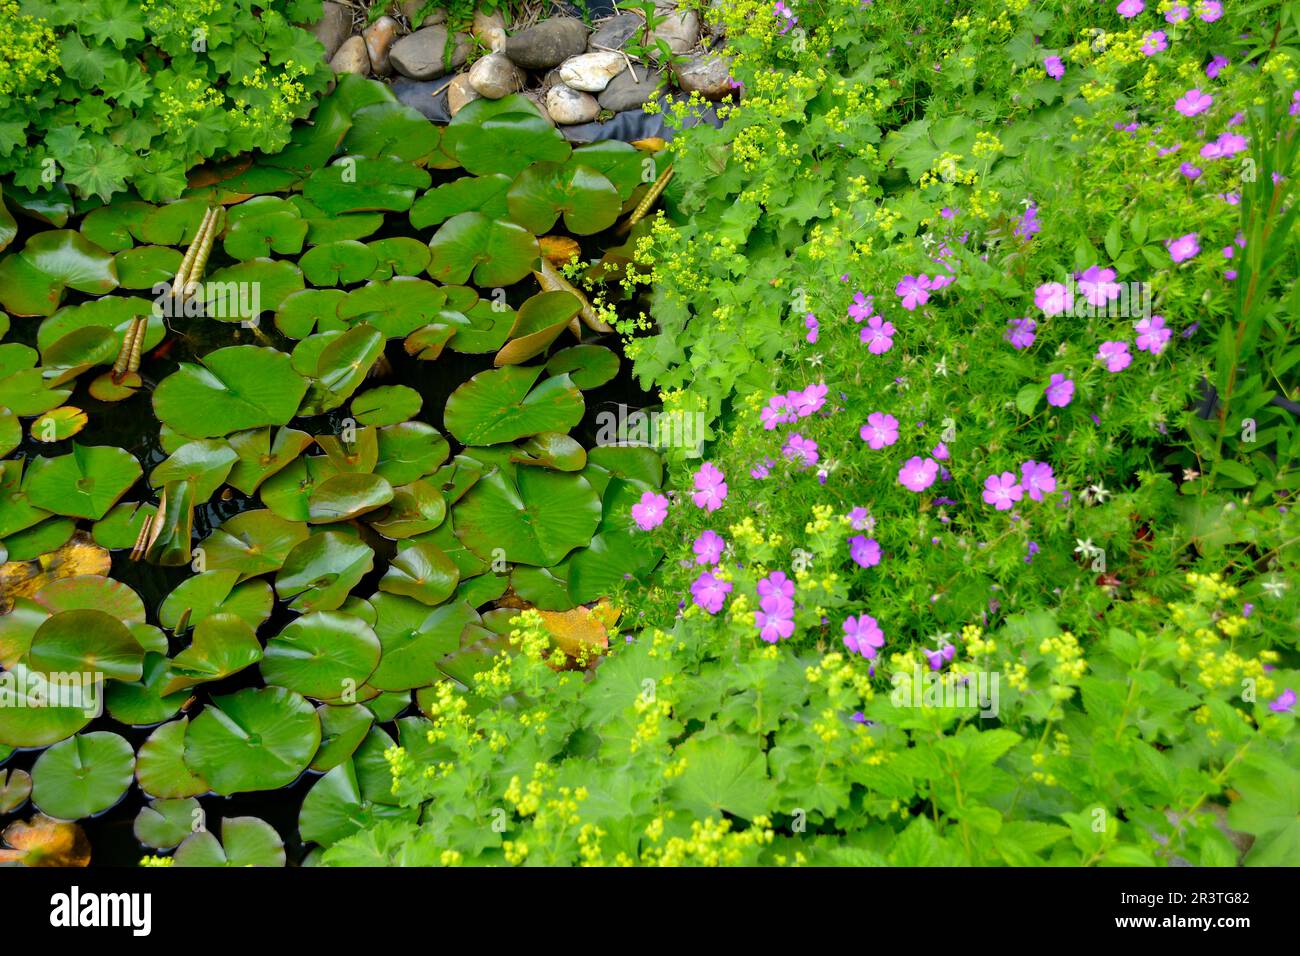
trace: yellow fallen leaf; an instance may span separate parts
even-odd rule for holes
[[[87,531],[77,531],[68,542],[56,550],[24,562],[10,562],[0,565],[0,614],[10,610],[16,597],[31,597],[53,580],[78,575],[108,575],[111,564],[109,552],[95,543]]]
[[[82,828],[75,823],[57,821],[38,813],[27,821],[15,821],[4,832],[3,837],[6,847],[0,847],[0,863],[19,862],[28,867],[87,867],[91,857],[91,846]]]

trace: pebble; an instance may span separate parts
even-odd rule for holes
[[[709,100],[719,100],[732,91],[729,59],[713,55],[700,55],[680,63],[674,64],[672,68],[680,88],[686,93],[697,92]]]
[[[446,28],[442,26],[424,27],[400,39],[394,44],[390,53],[391,66],[400,74],[413,79],[426,80],[444,76],[449,71],[444,61],[444,52],[448,36]],[[457,33],[455,37],[455,46],[451,61],[451,69],[459,68],[467,61],[471,46],[469,39],[466,35]]]
[[[322,6],[322,17],[311,27],[311,31],[324,47],[324,59],[329,61],[352,32],[352,10],[342,3],[325,0]]]
[[[502,53],[491,53],[477,60],[468,72],[468,82],[479,95],[491,99],[500,99],[523,88],[526,80],[525,74]]]
[[[505,51],[511,60],[521,67],[533,70],[544,70],[558,65],[570,57],[586,51],[588,31],[585,25],[577,19],[566,17],[557,17],[539,23],[507,39]]]
[[[601,108],[615,112],[638,109],[648,101],[661,82],[663,75],[637,64],[634,68],[636,78],[633,77],[633,71],[625,71],[614,78],[599,96],[598,101]]]
[[[330,68],[335,74],[348,73],[364,76],[368,75],[370,71],[370,62],[364,39],[357,34],[346,39],[330,61]]]
[[[546,98],[547,111],[556,124],[565,125],[585,123],[594,120],[599,113],[600,107],[596,98],[585,92],[575,90],[561,83],[554,86],[548,91]]]
[[[583,54],[567,59],[560,67],[560,79],[568,86],[577,90],[595,93],[603,91],[611,80],[626,69],[627,61],[620,53],[598,51]]]
[[[393,72],[389,60],[391,50],[400,32],[400,24],[393,17],[382,16],[364,30],[362,34],[372,70],[378,76],[387,76]]]

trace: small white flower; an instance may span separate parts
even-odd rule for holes
[[[1275,578],[1266,582],[1262,586],[1263,590],[1269,594],[1273,599],[1280,599],[1287,588],[1286,582],[1279,578]]]

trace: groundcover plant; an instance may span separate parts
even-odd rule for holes
[[[438,127],[377,82],[343,74],[282,143],[199,169],[167,196],[125,173],[124,191],[13,176],[0,258],[0,481],[0,800],[8,863],[86,863],[105,821],[127,808],[142,865],[1269,866],[1300,862],[1296,469],[1300,22],[1291,6],[1211,0],[1070,4],[727,1],[695,5],[730,81],[706,124],[701,96],[656,99],[673,139],[572,145],[525,94],[475,99]],[[655,397],[655,416],[601,423],[596,409],[645,403],[627,373]],[[287,58],[270,25],[247,55]]]

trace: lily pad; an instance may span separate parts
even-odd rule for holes
[[[573,161],[566,163],[535,163],[519,173],[508,192],[507,199],[511,219],[539,235],[550,231],[562,213],[566,230],[577,235],[590,235],[606,229],[617,220],[623,201],[618,189],[605,176],[588,166]]]
[[[141,681],[130,683],[115,681],[109,685],[106,694],[106,704],[109,714],[120,723],[132,726],[153,726],[174,717],[190,696],[184,691],[168,694],[163,694],[163,688],[168,678],[168,661],[165,655],[160,653],[150,653],[145,655]]]
[[[424,194],[413,204],[409,213],[411,225],[418,230],[440,224],[455,215],[471,211],[479,212],[492,219],[505,219],[510,215],[505,197],[512,183],[511,177],[501,174],[492,174],[484,176],[459,178],[435,187]]]
[[[518,365],[544,352],[566,328],[582,307],[582,302],[568,291],[546,291],[533,296],[520,307],[509,335],[509,340],[500,350],[493,361],[495,366]]]
[[[492,219],[479,212],[465,212],[453,216],[441,225],[429,243],[431,257],[428,274],[443,284],[462,284],[472,276],[478,287],[509,286],[528,275],[540,252],[535,236],[515,223],[500,219]]]
[[[327,531],[313,533],[292,550],[276,578],[275,589],[282,600],[291,600],[290,608],[301,613],[336,610],[344,603],[350,591],[373,566],[374,550],[356,539],[340,532]]]
[[[457,388],[448,399],[444,419],[449,432],[466,445],[489,445],[513,441],[543,432],[566,432],[581,420],[586,404],[566,374],[549,378],[536,388],[532,388],[542,370],[538,367],[508,366],[504,368],[479,373]]]
[[[225,481],[238,457],[236,451],[225,441],[209,439],[187,442],[179,448],[168,458],[157,466],[150,475],[150,484],[158,489],[170,482],[184,480],[194,484],[196,499],[205,501],[213,496]]]
[[[247,689],[213,699],[190,725],[185,738],[185,764],[210,783],[215,792],[226,795],[242,792],[276,789],[291,783],[306,769],[320,742],[320,723],[313,707],[300,695],[279,687]]]
[[[541,468],[517,467],[513,469],[501,468],[477,482],[456,509],[456,534],[472,551],[489,559],[499,547],[509,562],[543,566],[555,565],[574,549],[588,545],[599,523],[601,514],[600,500],[586,479],[576,474],[564,474]]]
[[[398,275],[411,276],[418,276],[426,270],[430,259],[430,250],[424,242],[407,236],[398,236],[369,243],[369,249],[374,255],[377,264],[370,278],[376,281],[382,281]]]
[[[169,850],[176,847],[195,831],[195,827],[203,820],[203,811],[198,801],[192,798],[171,800],[153,800],[138,813],[133,824],[133,835],[142,845],[159,850]]]
[[[169,282],[175,277],[183,257],[181,252],[165,246],[144,246],[120,252],[114,257],[121,289],[151,289],[160,284]]]
[[[420,541],[403,548],[390,562],[387,571],[378,584],[380,591],[407,596],[431,606],[440,604],[453,594],[459,579],[459,570],[455,563],[434,544],[429,541]]]
[[[5,706],[0,706],[0,744],[24,748],[44,747],[70,737],[89,723],[97,714],[87,705],[91,701],[76,687],[66,691],[66,685],[52,683],[46,674],[30,669],[26,664],[16,663],[6,669],[0,688],[0,699],[5,700]],[[70,703],[75,706],[50,706],[51,701]]]
[[[283,867],[286,863],[286,855],[283,842],[273,827],[258,818],[250,817],[229,817],[222,821],[221,841],[206,830],[191,834],[176,851],[173,858],[175,867]]]
[[[171,659],[168,678],[161,692],[166,695],[185,690],[198,684],[220,680],[256,663],[263,658],[263,651],[252,626],[245,620],[233,614],[220,613],[205,617],[195,626],[191,645]]]
[[[200,544],[206,570],[232,569],[238,571],[240,581],[266,573],[279,570],[292,550],[310,534],[304,523],[285,520],[267,510],[256,510],[242,513],[228,520]]]
[[[440,491],[428,481],[418,480],[395,488],[392,502],[382,517],[370,520],[371,527],[386,537],[400,539],[408,538],[431,531],[445,520],[447,512],[447,504]]]
[[[380,428],[378,434],[378,460],[374,471],[395,486],[404,485],[433,472],[445,461],[450,449],[446,439],[431,426],[422,422],[409,421],[399,424]]]
[[[484,98],[473,101],[460,110],[444,132],[442,148],[470,172],[476,175],[499,173],[513,177],[537,161],[563,162],[573,151],[562,133],[541,116],[536,107],[523,95],[513,94],[497,100]]]
[[[351,407],[353,415],[359,423],[369,426],[388,426],[407,421],[419,413],[423,402],[418,391],[408,386],[398,385],[372,388],[353,399]]]
[[[103,517],[141,475],[140,463],[131,454],[120,448],[105,446],[85,446],[74,443],[71,454],[52,458],[38,457],[30,464],[23,482],[23,491],[32,505],[57,514],[97,520]]]
[[[154,408],[159,419],[181,432],[197,438],[218,437],[232,432],[268,425],[284,425],[293,417],[307,389],[307,381],[293,370],[289,357],[274,349],[243,345],[219,349],[205,356],[200,364],[182,363],[178,371],[161,382],[153,394]]]
[[[221,321],[255,324],[263,312],[276,312],[289,296],[305,287],[302,271],[290,261],[254,258],[214,272],[201,284],[207,314]]]
[[[140,747],[136,769],[136,776],[142,791],[154,798],[177,799],[205,794],[211,789],[207,782],[188,767],[184,758],[186,738],[190,722],[189,717],[183,716],[177,720],[160,725]]]
[[[335,289],[305,289],[291,294],[281,304],[276,314],[275,324],[286,336],[296,339],[305,339],[315,331],[341,331],[348,324],[338,316],[338,308],[348,295],[344,291]]]
[[[369,283],[348,293],[346,299],[338,305],[338,314],[341,319],[363,321],[378,329],[388,338],[404,337],[437,317],[447,304],[446,292],[426,280],[400,276],[389,280]]]
[[[313,785],[303,802],[298,821],[299,833],[304,841],[328,845],[385,820],[416,820],[420,808],[395,806],[383,798],[392,798],[382,785],[382,781],[360,780],[353,760],[348,760],[332,769]]]
[[[452,602],[433,608],[407,597],[381,593],[370,599],[378,613],[375,631],[384,649],[379,666],[370,679],[369,684],[382,690],[399,691],[425,686],[439,680],[438,661],[459,646],[460,636],[466,625],[478,618],[477,613],[465,602]]]
[[[32,785],[31,777],[26,771],[19,769],[0,770],[0,815],[10,814],[16,811],[24,805],[30,796]]]
[[[66,288],[95,295],[104,295],[119,286],[113,256],[74,230],[60,229],[40,232],[31,237],[20,252],[0,259],[0,301],[8,311],[20,315],[52,315]]]
[[[419,111],[400,103],[385,102],[362,107],[351,115],[352,126],[342,141],[342,149],[346,153],[374,158],[393,157],[408,162],[422,158],[438,148],[440,136],[438,127],[432,124]]]
[[[247,495],[253,495],[264,481],[290,464],[312,443],[312,437],[304,431],[283,427],[276,430],[273,441],[270,428],[255,429],[238,432],[228,438],[229,443],[239,456],[228,478],[228,484]]]
[[[391,485],[379,475],[359,473],[340,473],[315,486],[309,499],[309,523],[322,524],[348,521],[378,509],[392,501],[394,493]]]
[[[346,705],[321,704],[317,708],[317,713],[321,720],[322,730],[322,744],[310,766],[311,770],[322,773],[327,772],[350,758],[375,722],[375,717],[366,706],[354,703]]]
[[[620,364],[619,356],[610,349],[599,345],[581,344],[558,351],[548,359],[545,367],[548,375],[568,374],[574,385],[583,390],[595,388],[612,381],[617,375]]]
[[[88,422],[88,417],[82,409],[69,406],[62,406],[43,414],[30,425],[30,434],[34,440],[49,443],[65,440],[79,433]]]
[[[355,240],[343,240],[316,246],[298,260],[305,276],[313,286],[349,285],[369,278],[378,266],[378,259],[371,247]]]
[[[144,650],[127,627],[115,617],[100,610],[83,609],[55,613],[42,624],[34,636],[29,651],[29,663],[35,669],[48,674],[99,674],[106,678],[135,682],[141,678]]]
[[[129,743],[115,733],[95,732],[76,736],[51,747],[38,758],[32,769],[32,799],[37,808],[52,818],[71,821],[94,816],[116,805],[132,784],[135,765],[135,755]]]
[[[341,406],[362,383],[384,349],[384,336],[376,327],[364,322],[344,332],[324,334],[332,337],[321,351],[315,365],[313,379],[299,413],[305,416],[315,415]],[[299,350],[314,340],[310,338],[299,345]]]
[[[427,171],[394,157],[374,158],[363,156],[346,156],[337,160],[331,165],[312,173],[304,183],[303,196],[327,214],[337,215],[356,212],[387,211],[403,212],[409,209],[417,191],[428,187],[431,178]]]
[[[267,643],[266,654],[260,669],[264,680],[269,684],[284,687],[317,700],[338,700],[365,683],[379,663],[381,648],[378,638],[366,622],[349,614],[336,611],[322,611],[307,614],[292,621],[274,638]]]
[[[158,612],[159,622],[165,627],[178,633],[194,626],[212,615],[231,614],[238,616],[254,629],[269,617],[274,599],[270,586],[265,581],[252,581],[238,585],[239,573],[236,569],[206,571],[182,581],[164,600]]]

